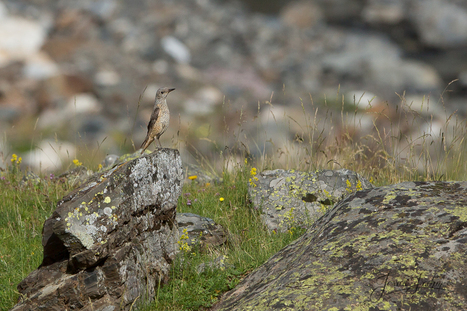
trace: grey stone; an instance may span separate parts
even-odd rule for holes
[[[109,154],[111,155],[107,155],[103,161],[102,160],[102,164],[101,162],[103,168],[106,168],[111,166],[115,164],[119,160],[119,156],[114,154]]]
[[[467,9],[465,3],[454,1],[426,0],[417,0],[412,2],[412,9],[408,15],[411,21],[413,21],[420,36],[421,41],[430,46],[445,49],[449,47],[464,47],[467,43]]]
[[[181,63],[185,64],[190,63],[191,57],[189,49],[178,39],[172,36],[166,36],[161,39],[161,44],[165,52],[168,54],[179,63]]]
[[[190,213],[177,213],[176,217],[176,221],[178,225],[180,236],[187,235],[187,238],[181,239],[179,240],[186,242],[190,246],[197,244],[199,244],[203,247],[213,247],[221,245],[225,243],[227,239],[227,235],[224,228],[209,218]]]
[[[354,310],[358,308],[368,310],[465,310],[467,298],[465,288],[467,269],[465,259],[467,248],[467,182],[406,182],[399,184],[360,191],[352,194],[330,210],[301,237],[274,255],[264,264],[250,274],[232,290],[225,295],[213,310]]]
[[[261,218],[269,230],[277,230],[283,232],[294,226],[308,227],[327,210],[349,193],[373,187],[369,181],[355,172],[344,169],[334,171],[328,170],[313,172],[303,172],[291,170],[286,171],[280,169],[271,171],[263,171],[257,176],[252,176],[249,186],[249,193],[254,208],[262,211]]]
[[[85,183],[62,199],[50,218],[45,221],[42,240],[44,248],[43,263],[17,286],[22,300],[11,310],[23,310],[130,310],[134,302],[142,297],[149,299],[153,298],[158,285],[167,281],[170,266],[177,252],[178,230],[175,220],[175,209],[181,192],[183,181],[183,173],[179,151],[171,149],[161,149],[151,154],[140,157],[93,176]]]
[[[38,175],[31,171],[27,171],[24,175],[22,179],[21,180],[21,185],[25,185],[29,182],[33,183],[34,184],[38,184],[41,182],[41,178]]]
[[[32,150],[23,154],[23,163],[34,171],[39,172],[51,172],[60,169],[65,161],[68,161],[76,156],[76,148],[73,144],[66,142],[46,139],[39,142],[37,146]]]

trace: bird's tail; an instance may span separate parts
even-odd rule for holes
[[[140,149],[142,149],[142,152],[144,152],[150,144],[152,141],[151,142],[150,137],[148,134],[141,146]]]

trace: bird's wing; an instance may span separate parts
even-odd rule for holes
[[[150,120],[148,124],[148,132],[150,132],[158,118],[160,109],[159,107],[155,107],[155,108],[151,116]]]

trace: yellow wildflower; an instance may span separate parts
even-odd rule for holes
[[[194,176],[189,176],[188,179],[192,180],[197,179],[197,175],[192,175]]]
[[[22,162],[22,158],[17,156],[16,154],[12,154],[12,156],[11,160],[12,164],[17,163],[15,164],[20,164]]]
[[[81,163],[78,159],[74,159],[73,162],[76,166],[81,166],[82,165],[82,161]]]
[[[223,196],[222,198],[221,196],[219,199],[220,202],[223,202],[224,200]]]

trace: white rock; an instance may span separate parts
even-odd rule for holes
[[[420,129],[421,135],[426,135],[427,137],[427,141],[428,139],[435,140],[439,140],[444,137],[445,137],[446,133],[446,125],[443,121],[436,118],[436,119],[431,120],[428,122],[423,123]]]
[[[346,130],[351,130],[352,132],[356,132],[366,134],[370,132],[374,127],[374,115],[367,113],[346,113],[343,120],[344,124]]]
[[[30,56],[25,59],[25,65],[23,68],[23,73],[26,77],[39,80],[50,78],[59,75],[60,71],[58,66],[46,53],[42,52],[37,53]]]
[[[70,99],[66,107],[66,110],[71,113],[75,113],[79,114],[83,113],[96,113],[100,111],[102,107],[99,102],[94,95],[86,93],[82,93],[76,95]]]
[[[405,104],[407,104],[402,107],[403,109],[426,115],[433,115],[431,114],[442,116],[445,114],[437,99],[434,98],[432,99],[426,96],[420,95],[405,95]]]
[[[350,91],[345,94],[345,98],[346,102],[348,102],[352,104],[354,104],[360,109],[368,109],[376,105],[379,101],[377,98],[376,94],[367,91],[361,90],[353,90],[355,91]]]
[[[192,115],[205,115],[209,114],[213,112],[213,107],[191,98],[184,103],[185,110],[187,114]]]
[[[221,91],[214,87],[205,87],[196,92],[193,97],[186,101],[184,106],[187,113],[197,115],[204,115],[209,114],[213,112],[215,106],[222,103],[223,99],[223,95]]]
[[[98,72],[97,72],[94,78],[95,82],[100,85],[105,86],[112,86],[117,85],[120,81],[120,77],[118,73],[114,71],[110,70],[102,70]]]
[[[186,45],[176,38],[172,36],[166,36],[161,39],[161,43],[164,50],[167,54],[168,54],[179,63],[186,64],[190,63],[191,59],[191,54],[189,50]]]
[[[54,140],[45,140],[40,142],[37,148],[27,153],[23,157],[23,161],[25,165],[29,166],[32,170],[37,171],[55,171],[62,168],[63,162],[67,160],[71,161],[75,158],[76,154],[76,150],[75,146],[70,143],[53,141]]]
[[[429,45],[444,48],[451,46],[464,46],[467,42],[467,12],[463,6],[445,1],[432,0],[417,1],[417,4],[411,12],[410,21],[414,22],[422,41]]]
[[[18,17],[8,17],[1,20],[0,25],[0,67],[7,65],[10,61],[22,60],[29,56],[38,52],[43,44],[46,37],[45,29],[37,22]]]
[[[389,88],[399,93],[404,91],[429,92],[441,88],[441,78],[433,67],[427,64],[421,62],[408,60],[399,60],[401,61],[388,62],[380,61],[372,63],[370,67],[369,78],[372,81],[378,82],[379,85],[383,87]]]
[[[267,107],[261,109],[260,117],[260,121],[264,124],[276,124],[277,121],[283,120],[287,118],[287,109],[285,106],[279,105],[275,105],[271,106],[265,106]]]
[[[340,74],[345,74],[366,75],[365,68],[370,67],[374,64],[382,63],[388,66],[394,66],[400,58],[401,51],[399,47],[389,39],[372,34],[366,33],[349,33],[343,37],[340,48],[332,52],[327,52],[323,58],[323,64],[325,68],[328,68]]]

